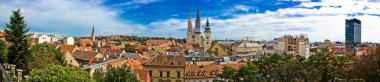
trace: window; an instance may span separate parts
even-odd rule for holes
[[[191,73],[188,73],[187,76],[191,76]]]
[[[170,71],[167,72],[167,77],[170,77]]]
[[[152,70],[149,70],[149,76],[152,77]]]
[[[160,71],[160,77],[162,77],[162,71]]]
[[[178,72],[177,70],[177,77],[180,78],[180,74],[181,75],[179,70]]]

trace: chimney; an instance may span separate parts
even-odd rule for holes
[[[17,69],[17,75],[16,73],[17,77],[17,81],[15,82],[22,82],[23,74],[22,76],[23,70],[19,69]]]
[[[17,65],[11,64],[10,63],[11,68],[10,72],[11,70],[11,73],[15,74],[16,66]]]

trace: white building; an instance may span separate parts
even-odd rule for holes
[[[31,39],[33,42],[38,43],[51,42],[52,39],[48,36],[44,34],[36,34],[32,36]]]
[[[64,39],[63,42],[65,45],[74,45],[74,38],[72,37],[68,37]]]

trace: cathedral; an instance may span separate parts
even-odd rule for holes
[[[211,36],[211,32],[210,30],[208,18],[207,17],[206,24],[204,33],[205,39],[202,35],[201,26],[201,22],[200,18],[199,9],[197,9],[196,16],[195,24],[195,28],[193,30],[193,27],[191,17],[191,13],[189,14],[188,21],[188,25],[187,34],[186,43],[189,44],[193,45],[194,48],[197,48],[196,51],[204,53],[211,47],[211,43],[212,41]]]

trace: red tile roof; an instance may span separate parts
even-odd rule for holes
[[[136,74],[137,73],[141,80],[145,80],[143,81],[148,82],[149,78],[150,80],[149,72],[146,70],[138,69],[140,70],[135,70]]]
[[[61,52],[68,52],[72,53],[75,49],[77,46],[75,45],[60,45],[60,48]]]
[[[91,44],[92,42],[92,40],[90,39],[81,39],[82,44],[83,43],[86,43]]]
[[[157,43],[155,44],[167,43],[171,41],[167,40],[159,40],[152,39],[145,41],[148,43]]]

